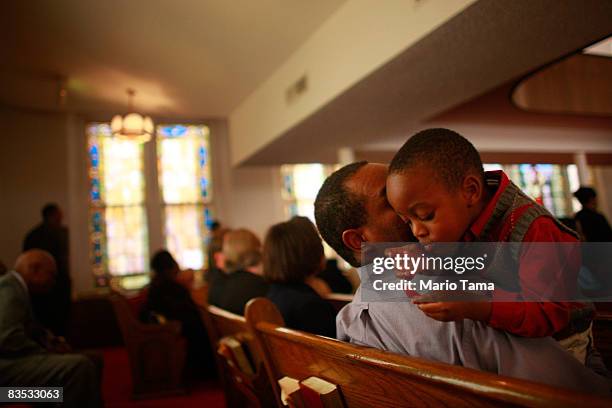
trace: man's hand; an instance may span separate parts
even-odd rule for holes
[[[492,306],[490,302],[423,302],[422,300],[416,299],[414,302],[426,315],[436,320],[448,322],[449,321],[456,321],[464,319],[469,319],[477,321],[488,321],[491,313]]]

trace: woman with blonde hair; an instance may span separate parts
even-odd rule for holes
[[[236,229],[226,233],[223,239],[221,259],[224,271],[227,275],[224,281],[220,292],[213,297],[216,301],[215,305],[236,314],[243,314],[245,305],[250,299],[266,295],[268,286],[261,276],[261,243],[258,237],[252,232],[246,229]]]

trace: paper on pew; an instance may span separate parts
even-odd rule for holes
[[[288,400],[288,396],[294,392],[299,391],[300,388],[299,381],[293,378],[286,376],[277,381],[281,389],[281,400],[284,405],[289,405]]]

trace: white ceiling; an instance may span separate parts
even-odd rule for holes
[[[165,117],[200,118],[225,117],[305,41],[345,0],[101,0],[30,0],[3,2],[0,18],[0,103],[15,107],[48,110],[62,109],[84,113],[112,112],[125,109],[127,104],[126,87],[136,89],[135,108],[147,113]],[[68,91],[65,105],[61,108],[58,97],[59,77],[65,77]]]

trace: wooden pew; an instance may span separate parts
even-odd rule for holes
[[[429,361],[423,359],[399,355],[367,347],[362,347],[339,341],[284,328],[282,317],[274,305],[265,298],[257,298],[248,303],[245,314],[248,325],[257,340],[264,355],[266,369],[275,390],[277,405],[281,407],[277,380],[285,376],[301,380],[314,375],[338,386],[347,407],[396,407],[400,406],[423,407],[437,406],[454,407],[510,406],[548,407],[553,406],[612,407],[612,400],[599,398],[532,382],[494,375],[476,370]]]
[[[248,406],[261,407],[273,406],[274,402],[273,390],[270,384],[265,370],[262,356],[254,339],[246,324],[245,318],[211,305],[206,304],[205,296],[200,310],[202,318],[206,326],[211,344],[215,353],[218,371],[222,381],[228,407]],[[239,368],[231,366],[225,358],[218,353],[216,349],[221,339],[230,335],[240,342],[249,355],[254,366],[255,372],[252,376],[242,372]]]
[[[601,354],[602,358],[608,369],[612,369],[612,311],[603,311],[598,308],[593,324],[593,343],[596,348]]]
[[[186,355],[186,343],[181,334],[181,322],[171,321],[164,325],[146,324],[139,321],[128,302],[121,294],[113,293],[108,297],[114,309],[128,354],[129,358],[133,384],[133,395],[134,399],[153,398],[186,393],[183,381],[183,371]]]

